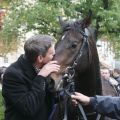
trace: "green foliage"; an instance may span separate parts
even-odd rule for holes
[[[0,33],[1,37],[1,41],[6,44],[7,47],[12,41],[14,41],[19,42],[19,38],[23,36],[26,32],[33,30],[37,31],[42,34],[53,34],[56,38],[58,34],[57,34],[60,30],[59,24],[57,20],[57,17],[60,16],[72,16],[74,12],[73,6],[70,6],[70,2],[61,0],[58,1],[60,2],[53,0],[45,1],[39,1],[34,5],[25,3],[24,0],[20,0],[22,1],[12,1],[10,5],[9,10],[4,20],[4,25],[1,32]],[[73,12],[71,12],[71,9],[73,9]],[[11,48],[10,46],[9,51]]]
[[[40,31],[38,32],[41,33],[47,33],[49,34],[55,31],[56,29],[57,31],[58,26],[56,18],[58,14],[59,16],[59,11],[56,11],[56,8],[52,7],[51,3],[50,5],[49,5],[43,2],[41,2],[39,3],[32,8],[31,8],[27,11],[31,13],[29,14],[27,14],[26,17],[27,24],[26,28],[27,26],[27,31],[30,31],[31,29],[36,30]]]
[[[105,0],[79,0],[75,3],[70,2],[73,0],[35,0],[37,1],[34,5],[31,3],[27,4],[24,0],[10,0],[13,2],[10,2],[9,10],[5,18],[4,23],[3,30],[1,31],[2,41],[4,41],[4,43],[10,44],[12,40],[20,42],[19,41],[20,36],[24,34],[29,31],[34,30],[44,34],[51,34],[58,38],[58,33],[60,30],[59,24],[57,20],[58,15],[68,19],[74,18],[78,18],[80,19],[84,17],[87,13],[90,8],[93,12],[93,19],[92,26],[94,26],[98,32],[98,37],[107,37],[111,42],[116,40],[119,45],[120,43],[119,41],[120,37],[120,10],[119,5],[120,7],[120,1],[118,0],[108,0],[108,8],[104,7],[106,3],[102,2]],[[116,46],[115,48],[117,52],[118,47]]]

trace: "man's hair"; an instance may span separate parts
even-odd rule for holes
[[[54,42],[54,37],[47,35],[35,35],[33,36],[26,41],[24,45],[25,56],[29,61],[29,62],[33,64],[36,60],[36,58],[40,55],[45,56],[48,50]]]

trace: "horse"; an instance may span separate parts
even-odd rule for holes
[[[94,38],[93,32],[91,30],[90,23],[91,25],[92,14],[90,11],[89,13],[85,18],[81,20],[77,20],[72,22],[69,22],[63,21],[61,17],[59,17],[60,27],[61,25],[62,33],[60,38],[57,42],[55,46],[56,53],[53,59],[54,60],[58,61],[58,63],[60,66],[60,71],[57,73],[53,73],[52,72],[51,77],[55,82],[55,91],[60,91],[58,90],[64,89],[64,84],[60,84],[65,82],[64,81],[64,79],[62,83],[61,81],[66,71],[66,68],[70,68],[67,66],[73,66],[74,64],[74,75],[72,79],[74,80],[74,84],[75,90],[76,91],[80,92],[88,96],[101,95],[102,91],[100,75],[99,59],[96,47],[96,42]],[[68,108],[68,120],[78,120],[78,109],[70,103],[70,106],[72,106]],[[96,113],[92,110],[93,109],[89,106],[83,108],[88,119],[89,120],[95,120],[96,118]],[[63,120],[59,114],[57,120]]]

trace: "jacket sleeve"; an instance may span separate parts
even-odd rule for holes
[[[90,101],[90,105],[94,108],[95,111],[101,114],[112,118],[119,119],[120,119],[120,97],[116,97],[106,96],[94,96],[96,97],[91,97]]]
[[[3,86],[2,93],[5,100],[6,105],[9,106],[17,111],[21,114],[25,115],[26,116],[34,116],[40,109],[44,108],[45,96],[46,96],[45,87],[45,82],[46,78],[42,76],[38,75],[32,80],[32,84],[31,86],[26,83],[21,76],[16,73],[12,74],[12,75],[8,73],[4,75]],[[31,87],[29,90],[28,87]]]

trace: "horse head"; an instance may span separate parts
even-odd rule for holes
[[[56,44],[55,49],[56,49],[56,53],[53,59],[54,60],[58,61],[59,66],[60,64],[60,69],[58,73],[52,73],[51,76],[52,78],[55,82],[55,91],[63,90],[66,91],[66,88],[71,91],[68,86],[69,86],[71,82],[67,82],[67,85],[66,83],[66,79],[64,79],[66,72],[68,77],[70,73],[70,80],[73,80],[74,86],[74,88],[72,92],[76,91],[81,92],[86,95],[91,96],[98,94],[101,94],[101,84],[100,75],[99,64],[99,60],[96,47],[96,43],[94,37],[93,31],[92,31],[90,26],[91,20],[91,10],[88,15],[82,20],[77,20],[73,22],[67,22],[63,21],[59,16],[59,21],[61,26],[62,32],[62,34],[60,38]],[[90,106],[86,107],[85,108],[85,112],[89,114],[89,113],[92,114],[88,117],[93,120],[94,120],[96,114],[93,111]],[[77,116],[76,112],[78,112],[73,108],[75,107],[70,107],[70,113],[68,118],[71,120],[75,120],[77,119],[73,116]],[[65,86],[64,84],[65,82]]]
[[[85,70],[89,65],[92,59],[91,52],[90,44],[93,44],[94,44],[93,42],[91,43],[91,40],[89,39],[93,39],[91,34],[88,28],[91,22],[91,15],[92,17],[91,10],[88,15],[82,20],[77,20],[73,22],[67,22],[63,21],[59,16],[59,21],[61,26],[62,32],[62,34],[59,40],[56,44],[55,49],[56,49],[56,53],[54,57],[54,60],[57,60],[59,65],[61,66],[60,71],[57,73],[52,73],[51,76],[54,81],[55,79],[55,87],[56,91],[58,89],[58,85],[60,82],[64,73],[65,73],[66,68],[74,63],[78,56],[79,56],[79,60],[76,61],[78,62],[77,64],[80,64],[80,68],[79,65],[78,65],[74,68],[80,72],[86,71]]]

